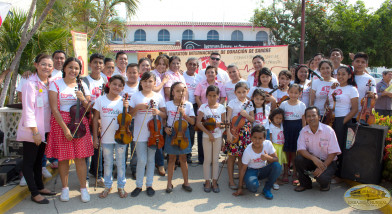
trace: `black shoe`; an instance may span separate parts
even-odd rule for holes
[[[147,195],[151,197],[155,194],[155,190],[151,187],[148,187],[147,190]]]
[[[49,192],[47,193],[43,192],[39,192],[40,195],[52,196],[58,194],[55,192]]]
[[[131,178],[134,180],[136,180],[136,172],[132,172],[131,174]]]
[[[137,197],[140,193],[142,190],[141,188],[135,188],[131,193],[131,197]]]
[[[192,192],[192,188],[189,186],[187,186],[183,184],[182,186],[182,190],[183,189],[188,192]]]
[[[49,204],[49,199],[48,201],[45,197],[43,200],[39,201],[35,200],[33,196],[31,196],[31,200],[36,203],[41,204]]]

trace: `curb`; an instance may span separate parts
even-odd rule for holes
[[[382,213],[389,214],[391,214],[392,212],[392,199],[389,204],[379,209]],[[354,186],[362,184],[363,183],[360,183],[358,182],[345,179],[344,178],[344,182],[351,186],[351,187]]]
[[[28,196],[30,195],[30,191],[29,191],[27,186],[20,187],[22,186],[17,185],[9,191],[4,194],[0,197],[0,213],[4,213],[8,211],[23,200]],[[52,177],[50,178],[45,178],[44,181],[44,185],[48,182],[53,178],[57,176],[59,170],[55,170],[47,166],[47,169],[52,173]]]

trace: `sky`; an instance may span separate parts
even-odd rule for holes
[[[253,15],[253,10],[261,5],[266,6],[271,4],[274,0],[264,0],[264,3],[260,3],[262,0],[139,0],[140,3],[136,15],[130,18],[131,20],[138,21],[206,21],[211,22],[215,21],[222,22],[222,21],[229,22],[248,22]],[[32,0],[0,0],[0,2],[8,2],[12,3],[14,7],[24,10],[28,10]],[[365,4],[367,8],[373,8],[373,11],[378,9],[385,0],[364,0]],[[126,19],[126,13],[122,6],[117,7],[120,16]],[[357,0],[349,0],[349,3],[354,4]],[[314,2],[318,0],[310,0]]]

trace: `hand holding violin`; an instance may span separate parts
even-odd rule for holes
[[[82,91],[76,91],[75,93],[77,98],[82,102],[84,102],[86,99],[83,94]]]
[[[145,103],[139,103],[141,104],[137,104],[135,107],[135,109],[140,110],[144,110],[149,108],[149,105]]]
[[[67,140],[70,141],[74,138],[73,137],[69,129],[70,128],[66,128],[64,131],[63,129],[64,133],[64,134]]]
[[[172,133],[172,128],[170,127],[165,127],[165,129],[164,129],[166,133],[166,134],[171,135]]]

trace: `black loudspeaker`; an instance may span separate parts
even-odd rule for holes
[[[360,125],[357,132],[354,143],[351,148],[343,148],[343,158],[341,174],[342,178],[351,180],[366,184],[378,184],[381,182],[382,172],[382,163],[383,153],[386,135],[389,127],[384,126],[374,125],[368,126],[364,126]],[[347,126],[351,128],[355,131],[356,125],[352,124]]]
[[[7,158],[0,166],[0,186],[3,186],[9,182],[14,180],[17,179],[22,169],[22,162],[23,162],[21,158]]]

